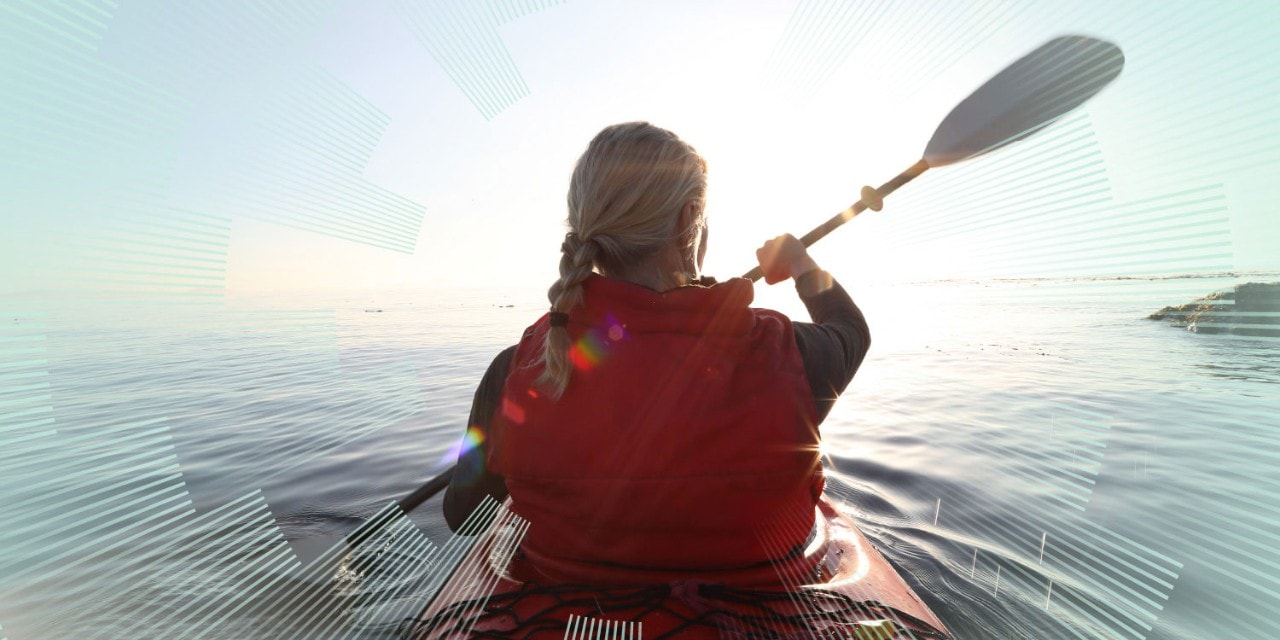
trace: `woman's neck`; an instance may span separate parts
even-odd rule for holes
[[[689,284],[698,279],[700,274],[697,266],[691,258],[682,255],[680,251],[666,250],[653,255],[646,259],[625,267],[605,272],[606,276],[630,282],[659,292],[663,292]]]

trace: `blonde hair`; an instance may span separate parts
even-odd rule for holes
[[[669,131],[645,122],[628,122],[607,127],[594,137],[574,167],[567,198],[569,231],[565,236],[559,268],[560,277],[547,291],[553,313],[567,313],[582,302],[582,284],[597,268],[610,273],[652,256],[673,239],[684,204],[694,202],[698,212],[693,227],[703,227],[707,184],[707,164],[694,148]],[[559,397],[568,385],[572,366],[569,358],[570,338],[566,327],[553,325],[547,333],[543,354],[544,369],[538,381],[549,387],[553,397]],[[688,233],[689,243],[698,234]],[[691,230],[679,230],[682,238]]]

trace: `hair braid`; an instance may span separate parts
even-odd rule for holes
[[[560,278],[549,288],[548,295],[552,312],[567,313],[582,302],[582,284],[592,273],[599,246],[593,239],[583,239],[574,232],[566,234],[559,266]],[[570,337],[566,326],[552,326],[548,331],[544,352],[544,369],[537,381],[549,387],[552,397],[560,397],[567,386],[573,368],[569,358]]]

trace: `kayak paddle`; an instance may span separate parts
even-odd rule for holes
[[[858,201],[803,236],[800,241],[807,247],[867,209],[878,212],[883,205],[883,198],[932,167],[940,167],[982,155],[1027,137],[1044,128],[1095,95],[1119,75],[1124,65],[1124,54],[1114,44],[1084,36],[1060,36],[1047,42],[999,72],[953,108],[937,127],[920,160],[878,188],[863,187]],[[764,276],[758,265],[743,276],[754,281]]]
[[[456,466],[450,466],[420,487],[397,502],[400,512],[407,514],[448,486],[454,473]],[[353,547],[360,544],[370,538],[389,522],[381,520],[377,522],[370,521],[351,532],[346,538],[346,544]]]
[[[1050,40],[995,75],[952,109],[937,127],[920,160],[878,188],[863,187],[858,201],[808,233],[800,240],[808,247],[866,209],[881,210],[883,198],[932,167],[940,167],[988,153],[1039,131],[1094,96],[1118,76],[1124,65],[1123,52],[1113,44],[1085,36],[1062,36]],[[406,514],[447,487],[455,469],[451,466],[397,503]],[[361,527],[347,539],[353,546],[368,538],[377,529]],[[758,266],[743,276],[757,281],[764,275]]]

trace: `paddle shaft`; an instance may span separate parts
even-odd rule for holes
[[[449,485],[456,467],[451,466],[436,476],[407,496],[401,499],[398,503],[403,512],[408,513],[438,493]]]
[[[939,124],[925,149],[921,160],[876,190],[863,188],[863,198],[801,238],[805,248],[868,208],[879,210],[883,198],[932,167],[943,166],[981,155],[1022,139],[1043,128],[1086,101],[1113,80],[1124,66],[1124,54],[1113,44],[1084,36],[1063,36],[1052,39],[999,72],[953,108]],[[743,276],[754,281],[764,276],[758,266]]]
[[[423,485],[397,502],[401,512],[407,514],[447,487],[450,483],[457,465],[449,467],[428,481]],[[354,547],[364,542],[394,520],[387,518],[382,518],[369,521],[349,534],[346,539],[348,547]]]
[[[832,231],[855,217],[867,208],[867,202],[859,200],[806,234],[800,239],[805,247],[809,247]],[[930,167],[926,160],[922,159],[898,175],[882,185],[875,191],[883,198],[925,172]],[[764,276],[761,266],[757,266],[742,276],[756,282]]]

